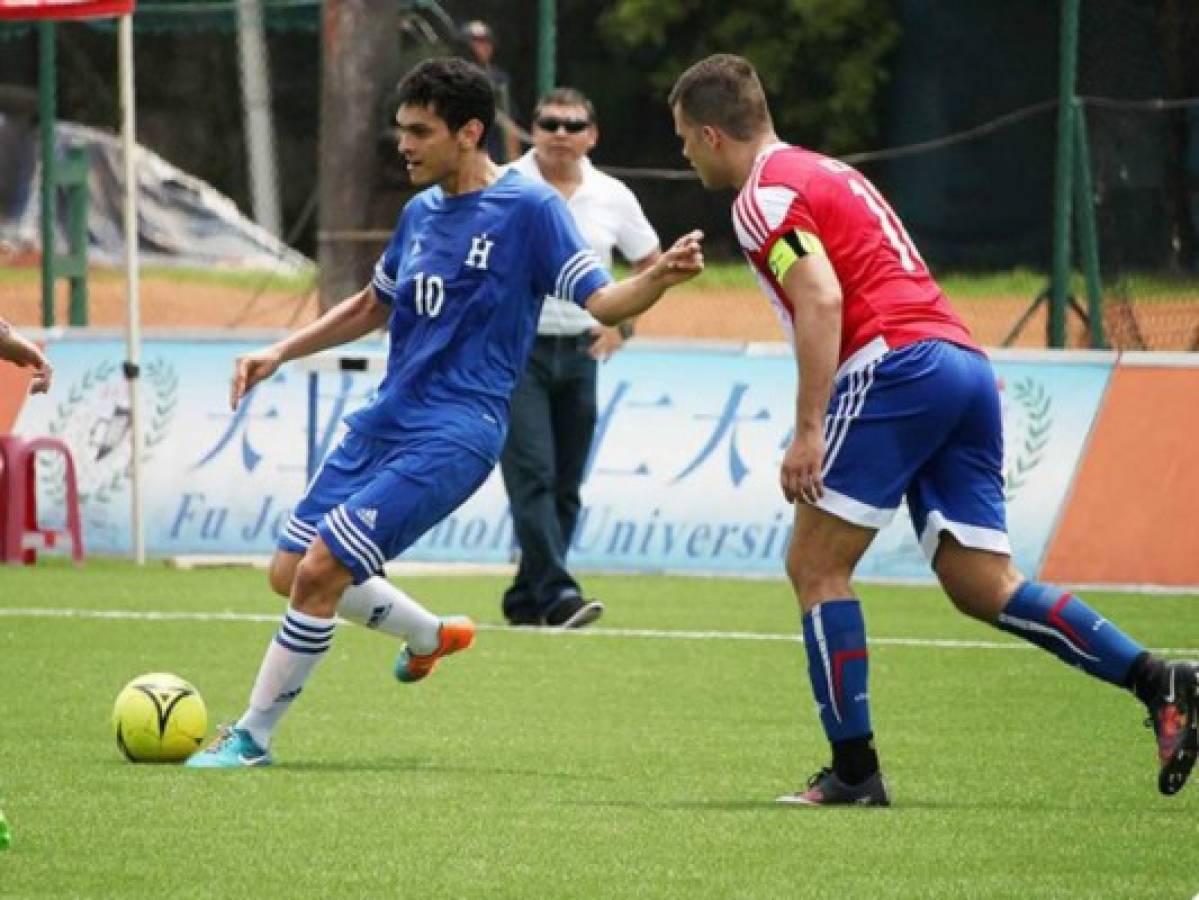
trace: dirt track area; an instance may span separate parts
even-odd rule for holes
[[[291,328],[312,320],[318,312],[315,293],[256,292],[252,289],[144,277],[140,285],[142,328],[235,329]],[[672,291],[639,321],[638,332],[641,337],[747,341],[779,341],[784,337],[769,303],[754,289],[721,290],[683,287]],[[1146,345],[1151,349],[1187,349],[1199,333],[1199,302],[1147,303],[1133,315],[1125,308],[1114,307],[1108,315],[1108,334],[1120,346]],[[997,297],[984,300],[973,299],[955,304],[977,339],[986,346],[1001,346],[1031,302],[1027,297]],[[126,321],[123,279],[105,275],[89,283],[90,325],[120,329]],[[0,282],[0,315],[19,326],[32,327],[41,324],[40,290],[35,279],[26,283]],[[1012,345],[1022,347],[1045,347],[1046,320],[1043,306],[1029,319]],[[1071,316],[1068,328],[1071,346],[1085,346],[1085,333],[1080,321]],[[56,304],[56,321],[67,322],[67,295],[65,283],[60,286]]]
[[[141,324],[145,328],[217,328],[248,329],[293,327],[311,321],[318,312],[315,294],[297,295],[202,284],[143,278],[140,287]],[[638,331],[642,336],[767,341],[781,339],[778,321],[765,300],[755,291],[711,291],[680,289],[673,292],[641,319]],[[99,327],[123,327],[127,316],[123,280],[95,278],[89,285],[89,324]],[[25,284],[0,283],[0,314],[19,326],[33,327],[41,323],[40,293],[36,282]],[[65,283],[59,287],[56,304],[56,322],[67,322],[68,301]]]

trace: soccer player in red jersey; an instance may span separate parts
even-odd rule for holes
[[[793,342],[799,370],[795,431],[780,468],[781,491],[795,506],[795,524],[785,566],[802,611],[805,653],[822,724],[831,745],[832,764],[811,777],[806,788],[778,800],[801,805],[889,805],[890,795],[879,768],[870,719],[866,627],[849,579],[879,529],[889,522],[905,498],[917,536],[945,592],[961,612],[1020,636],[1104,681],[1130,690],[1148,707],[1160,754],[1159,791],[1171,795],[1181,789],[1191,771],[1199,744],[1199,664],[1156,658],[1074,595],[1024,577],[1011,561],[1003,498],[1003,437],[999,395],[990,364],[946,299],[898,217],[871,182],[847,164],[778,140],[757,72],[741,57],[721,53],[694,64],[678,80],[668,98],[683,151],[708,189],[737,189],[732,220],[743,251]]]

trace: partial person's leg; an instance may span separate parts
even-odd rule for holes
[[[187,764],[194,768],[230,768],[266,765],[272,761],[269,752],[274,733],[282,717],[302,690],[313,670],[331,644],[335,628],[335,609],[340,596],[351,580],[351,573],[332,555],[318,536],[295,567],[290,603],[277,632],[266,650],[251,692],[249,705],[234,727],[224,730],[211,745],[189,759]],[[272,587],[285,576],[291,560],[283,557],[273,561],[271,572]]]
[[[562,539],[567,554],[576,528],[581,504],[580,490],[593,441],[597,417],[597,401],[596,397],[598,364],[585,349],[578,349],[552,400],[554,435],[557,463],[557,476],[555,486],[555,507]]]
[[[919,471],[908,493],[909,508],[920,540],[942,585],[959,610],[1040,646],[1067,662],[1106,682],[1131,690],[1149,709],[1156,732],[1160,758],[1159,789],[1168,795],[1182,788],[1199,751],[1199,668],[1190,663],[1167,663],[1155,657],[1076,596],[1051,585],[1025,579],[1011,562],[1004,507],[1002,417],[993,371],[984,357],[950,348],[942,353],[969,400],[948,439]]]
[[[501,472],[510,507],[516,539],[520,549],[520,560],[516,580],[504,595],[503,612],[511,624],[539,624],[544,614],[537,591],[555,547],[561,543],[554,503],[553,487],[555,461],[548,392],[553,350],[544,341],[537,341],[512,397],[509,430],[501,458]]]
[[[222,768],[269,764],[269,745],[280,718],[301,690],[317,661],[331,645],[337,609],[352,583],[376,582],[350,596],[351,606],[371,604],[372,616],[379,600],[394,601],[396,593],[377,575],[385,564],[469,497],[483,483],[492,467],[490,460],[450,444],[442,446],[410,445],[366,438],[351,432],[330,456],[287,525],[269,575],[272,587],[279,591],[290,583],[290,606],[260,668],[252,693],[250,707],[237,725],[224,731],[213,744],[188,760],[189,767]],[[393,620],[397,631],[411,638],[397,660],[395,674],[401,682],[419,681],[429,674],[440,657],[468,648],[474,640],[474,625],[465,616],[437,620],[415,602],[401,595],[402,603],[382,604],[379,621]],[[411,635],[424,642],[433,627],[435,638],[414,648]]]
[[[405,640],[419,653],[430,653],[437,645],[441,620],[381,575],[374,575],[357,584],[351,584],[345,589],[337,608],[337,614],[347,621]],[[270,565],[268,579],[273,590],[281,596],[290,598],[300,562],[311,543],[318,538],[317,524],[328,510],[327,502],[332,502],[332,497],[317,483],[297,509],[297,514],[288,523],[284,546],[277,548]],[[345,482],[338,498],[347,499],[355,483]],[[316,496],[325,497],[326,503],[318,504],[313,501]]]
[[[273,591],[281,597],[290,599],[292,588],[295,578],[296,571],[307,547],[302,551],[294,551],[279,547],[275,550],[268,568],[268,581]]]
[[[795,526],[786,559],[787,572],[802,611],[804,643],[811,685],[823,727],[831,747],[833,780],[818,775],[808,789],[781,801],[818,804],[843,801],[838,796],[843,787],[853,788],[876,779],[880,780],[877,802],[888,802],[878,774],[879,764],[873,743],[868,686],[868,653],[863,615],[850,583],[853,571],[877,532],[845,521],[821,509],[797,503]]]
[[[1142,647],[1074,595],[1051,585],[1025,579],[1007,555],[964,546],[952,533],[943,532],[932,566],[948,596],[961,612],[1023,638],[1049,651],[1064,661],[1114,685],[1130,688],[1133,665],[1145,652]]]
[[[337,614],[347,621],[393,637],[404,639],[416,654],[431,653],[437,646],[441,620],[417,601],[383,575],[375,575],[358,584],[352,584],[345,589],[337,608]]]
[[[1199,753],[1199,666],[1189,661],[1168,661],[1152,654],[1074,594],[1045,583],[1025,579],[1006,556],[966,547],[950,534],[943,534],[933,566],[939,579],[958,610],[1040,646],[1066,662],[1110,684],[1130,690],[1148,709],[1157,739],[1160,765],[1158,783],[1161,794],[1176,794],[1185,783]]]
[[[915,344],[872,359],[868,351],[838,379],[825,422],[824,492],[815,507],[796,505],[796,522],[786,566],[803,611],[804,641],[812,685],[823,726],[832,748],[833,768],[814,777],[807,790],[779,800],[806,805],[856,804],[887,805],[890,801],[873,743],[868,684],[868,653],[862,609],[849,584],[852,573],[877,531],[892,519],[914,474],[950,428],[944,421],[953,409],[940,384],[936,344]]]
[[[298,693],[316,660],[295,659],[293,654],[319,655],[331,642],[335,613],[344,611],[350,618],[409,639],[396,662],[395,676],[402,682],[418,681],[427,676],[441,656],[467,648],[474,639],[474,625],[463,617],[438,619],[379,575],[384,565],[465,500],[483,482],[491,468],[490,461],[450,444],[441,446],[362,440],[356,466],[365,476],[342,481],[350,486],[338,492],[342,502],[325,502],[325,511],[313,513],[319,478],[288,525],[286,550],[294,543],[309,541],[303,560],[294,569],[290,609],[259,676],[252,696],[251,709],[237,725],[265,748],[284,709]],[[272,568],[272,582],[285,581],[290,560],[282,556]],[[334,499],[331,491],[318,491],[325,501]]]
[[[292,587],[290,606],[277,633],[268,648],[251,693],[249,708],[237,723],[237,728],[246,731],[264,751],[268,750],[279,721],[302,690],[313,670],[331,644],[335,628],[335,613],[341,596],[353,579],[350,572],[330,551],[318,536],[297,566]]]
[[[461,505],[484,482],[494,466],[493,458],[467,450],[455,442],[426,439],[416,442],[384,442],[376,450],[369,481],[318,521],[319,538],[350,574],[354,586],[342,583],[338,611],[361,623],[409,639],[395,661],[394,676],[404,684],[420,681],[430,674],[440,657],[466,649],[474,642],[475,625],[466,616],[436,617],[381,576],[386,561],[398,557],[426,532]]]
[[[267,576],[272,590],[292,600],[280,626],[265,655],[251,693],[250,707],[236,726],[224,729],[213,743],[189,759],[187,765],[196,768],[227,768],[270,764],[269,744],[276,724],[331,641],[335,625],[333,617],[337,598],[351,579],[329,563],[329,554],[317,536],[317,522],[368,480],[374,463],[370,442],[350,431],[329,456],[285,527]],[[311,599],[335,588],[332,601],[321,605]]]
[[[551,396],[551,415],[555,456],[554,502],[559,541],[547,557],[544,573],[538,586],[547,624],[569,627],[582,627],[602,616],[603,604],[595,599],[584,600],[578,581],[568,571],[568,554],[577,523],[581,504],[580,489],[593,438],[596,419],[596,372],[598,365],[583,346],[579,345],[562,354]]]

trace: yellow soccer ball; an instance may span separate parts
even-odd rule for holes
[[[207,729],[207,711],[202,697],[193,685],[176,675],[169,673],[149,673],[135,678],[124,687],[116,698],[112,715],[112,728],[118,747],[130,762],[178,762],[193,754],[203,743]]]

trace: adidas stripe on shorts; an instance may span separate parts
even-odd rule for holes
[[[434,438],[413,438],[391,441],[367,436],[351,430],[326,459],[294,512],[277,544],[281,549],[302,554],[318,533],[333,553],[353,574],[355,584],[383,571],[384,562],[394,558],[465,501],[483,484],[495,464],[455,442]]]
[[[931,561],[942,532],[947,531],[966,547],[1010,554],[1003,493],[1003,434],[1000,401],[993,370],[984,354],[941,340],[927,340],[892,350],[839,377],[825,422],[826,454],[824,468],[825,495],[817,506],[851,523],[878,529],[889,523],[904,499],[923,550]]]

